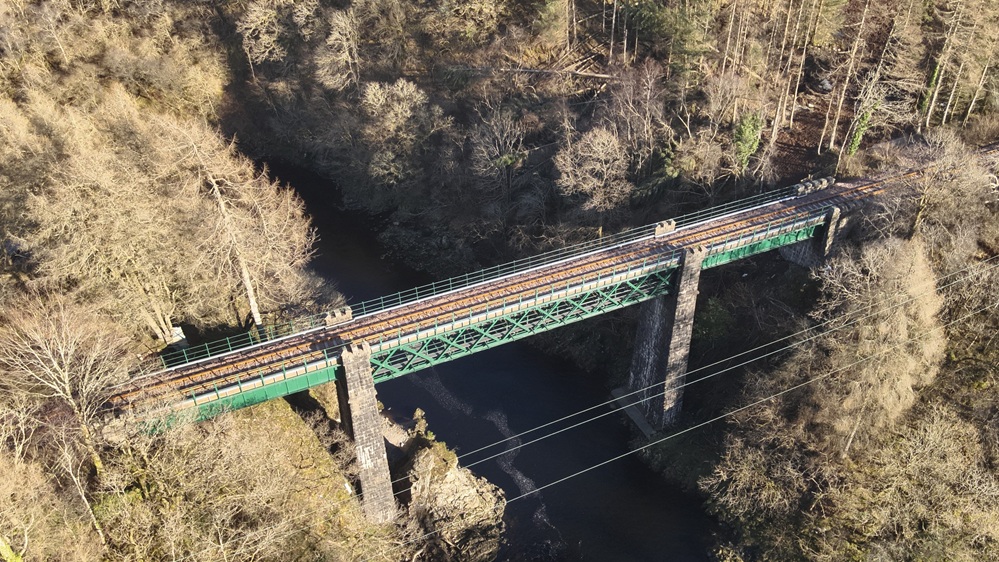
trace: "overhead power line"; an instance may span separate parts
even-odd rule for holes
[[[534,495],[545,489],[567,481],[682,435],[727,418],[814,383],[884,355],[899,348],[914,338],[910,337],[881,351],[825,373],[808,379],[802,382],[710,419],[675,432],[630,451],[613,457],[538,487],[508,500],[504,506]],[[388,550],[379,553],[375,556],[379,558],[396,550],[400,550],[411,544],[420,542],[449,528],[459,528],[456,523],[443,529],[438,529],[414,538]],[[999,300],[997,302],[978,309],[946,324],[925,330],[924,334],[937,329],[944,329],[992,308],[999,307]]]
[[[770,356],[793,349],[819,337],[853,326],[874,314],[864,312],[872,309],[885,310],[877,306],[894,301],[895,295],[872,302],[865,307],[845,317],[849,319],[845,323],[843,317],[822,322],[768,343],[687,372],[684,376],[688,376],[764,349],[778,343],[814,332],[832,324],[839,324],[803,339],[685,383],[680,388],[709,379]],[[511,503],[535,494],[542,490],[660,443],[709,424],[832,375],[834,372],[815,378],[751,404],[669,435],[638,448],[510,499],[506,503]],[[934,279],[933,288],[889,305],[887,310],[903,306],[925,295],[970,280],[977,271],[972,271],[988,264],[983,271],[990,271],[999,267],[999,255]],[[617,398],[588,407],[460,455],[459,459],[481,452],[578,416],[615,403]],[[616,407],[574,424],[545,434],[539,437],[462,466],[468,468],[507,454],[582,425],[621,411],[625,407]],[[294,520],[307,518],[354,500],[350,498],[313,510],[297,514],[279,525],[268,526],[251,532],[250,535],[259,535],[289,524]],[[215,549],[215,545],[176,559],[176,562],[188,560]],[[620,398],[651,390],[679,377],[674,377],[663,382],[630,392]],[[945,328],[999,304],[995,303],[938,328]],[[841,368],[837,372],[870,359],[869,357]],[[969,273],[961,278],[951,280],[941,285],[936,283],[959,276],[964,273]],[[406,476],[395,479],[392,483],[397,484],[410,478]],[[307,528],[300,526],[289,530],[289,534]],[[647,400],[664,394],[660,392],[644,398]],[[399,546],[414,543],[416,539]],[[358,499],[363,499],[363,493],[358,495]]]

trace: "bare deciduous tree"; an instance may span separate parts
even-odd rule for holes
[[[0,399],[0,445],[14,462],[20,462],[25,460],[33,443],[35,434],[43,424],[42,414],[45,404],[26,393],[18,392],[5,392]]]
[[[856,324],[830,344],[829,367],[837,368],[864,361],[847,369],[842,377],[830,385],[819,385],[809,400],[811,423],[825,429],[846,455],[856,439],[869,440],[891,424],[915,403],[915,390],[933,380],[943,359],[946,338],[936,319],[944,301],[935,291],[933,272],[925,255],[926,249],[919,239],[903,242],[896,239],[869,245],[857,256],[833,259],[820,275],[825,290],[819,314],[832,319],[845,315],[863,314],[864,321]]]
[[[162,147],[152,140],[159,132],[150,129],[150,120],[140,115],[134,99],[120,88],[113,88],[99,106],[88,115],[72,107],[60,108],[40,95],[31,107],[33,116],[63,148],[65,156],[61,166],[52,170],[45,189],[29,200],[28,213],[37,226],[27,237],[45,283],[72,290],[88,301],[97,302],[128,327],[144,327],[163,342],[172,342],[174,317],[184,316],[183,303],[186,290],[184,263],[190,263],[189,247],[175,236],[192,224],[198,201],[176,195],[191,181],[162,159]]]
[[[45,102],[36,104],[35,114],[51,124],[67,154],[65,164],[51,177],[46,189],[29,202],[30,215],[38,227],[28,237],[46,283],[75,292],[82,299],[98,303],[128,327],[144,326],[162,342],[172,342],[174,321],[181,318],[200,325],[230,321],[234,302],[248,302],[254,322],[262,322],[262,311],[274,311],[313,297],[318,283],[305,272],[315,238],[299,198],[255,170],[255,166],[204,124],[164,115],[141,115],[135,98],[120,89],[111,89],[93,114],[86,116],[72,109],[55,109]]]
[[[838,130],[843,106],[848,94],[848,90],[852,87],[860,57],[864,55],[860,48],[866,38],[866,26],[870,5],[870,0],[866,0],[861,15],[854,38],[840,88],[835,114],[830,127],[829,146],[830,151],[835,148]]]
[[[480,179],[480,184],[483,188],[483,195],[490,200],[500,200],[507,204],[517,179],[517,171],[527,156],[527,152],[524,148],[523,141],[526,132],[519,118],[509,109],[500,108],[485,115],[480,115],[482,122],[472,134],[472,169]]]
[[[38,463],[18,461],[4,454],[0,454],[0,473],[4,474],[0,481],[0,558],[6,562],[20,562],[24,560],[46,560],[71,562],[76,561],[85,562],[102,560],[102,548],[98,538],[93,532],[87,517],[71,502],[67,501],[48,478],[44,469]]]
[[[260,407],[226,415],[198,424],[179,423],[157,436],[138,432],[129,436],[116,455],[109,458],[107,475],[103,480],[103,524],[114,545],[113,560],[151,559],[163,552],[210,561],[242,560],[257,561],[314,556],[327,560],[376,559],[380,551],[390,551],[395,530],[388,528],[375,529],[365,525],[359,502],[321,442],[287,405],[271,403]]]
[[[455,47],[482,44],[495,34],[501,19],[507,11],[506,0],[444,0],[434,12],[426,17],[423,24],[430,33],[438,37],[442,44]]]
[[[257,65],[268,62],[279,62],[285,60],[288,54],[287,44],[290,25],[290,19],[287,8],[293,3],[283,0],[273,1],[260,0],[249,3],[245,12],[235,25],[242,39],[243,48],[251,65]]]
[[[943,302],[936,289],[924,246],[919,240],[890,240],[872,243],[852,256],[839,256],[818,274],[823,283],[823,300],[816,314],[839,328],[834,332],[801,342],[782,367],[772,372],[751,374],[746,382],[746,398],[763,402],[735,415],[721,460],[710,475],[700,479],[701,488],[711,495],[713,509],[746,530],[746,541],[767,559],[786,559],[806,554],[828,561],[845,552],[876,553],[879,541],[899,529],[887,515],[891,496],[907,498],[907,509],[924,511],[932,520],[936,500],[909,494],[907,478],[896,478],[911,473],[908,462],[896,446],[911,436],[909,420],[924,413],[915,393],[935,379],[943,358],[946,337],[937,317]],[[869,477],[881,461],[894,457],[899,473],[887,479]],[[789,394],[786,389],[807,380],[809,384]],[[877,493],[859,486],[875,485]],[[985,512],[999,515],[991,506]]]
[[[597,127],[589,131],[560,150],[555,157],[555,163],[560,175],[556,183],[563,194],[569,196],[581,196],[583,200],[583,208],[596,212],[602,225],[605,216],[627,200],[633,189],[632,185],[626,178],[628,165],[627,158],[623,145],[614,133],[603,127]]]
[[[326,87],[335,90],[340,91],[359,83],[360,63],[359,49],[360,37],[358,20],[353,8],[341,11],[334,11],[329,14],[328,19],[330,30],[324,44],[315,55],[317,69],[316,76],[320,83]]]
[[[439,107],[430,103],[427,94],[413,83],[402,78],[391,84],[373,82],[364,85],[359,105],[368,119],[359,132],[366,146],[365,153],[362,157],[366,173],[382,190],[378,193],[367,193],[375,205],[389,201],[403,201],[421,186],[416,180],[420,177],[420,157],[430,136],[448,126],[451,121],[444,117]]]
[[[203,203],[199,211],[198,238],[195,271],[212,271],[215,282],[208,285],[196,278],[191,280],[191,286],[210,292],[218,292],[218,288],[241,286],[253,321],[259,328],[263,322],[261,309],[273,311],[302,302],[316,294],[315,280],[305,273],[305,267],[313,254],[316,235],[305,213],[304,204],[295,193],[268,178],[266,168],[258,173],[252,162],[237,153],[232,143],[226,144],[217,134],[196,123],[177,124],[163,121],[162,130],[172,132],[175,140],[174,165],[185,171],[188,177],[197,179],[194,186]]]
[[[702,130],[692,136],[684,138],[677,144],[674,161],[677,168],[683,173],[684,177],[690,180],[710,198],[716,196],[720,187],[720,179],[726,175],[725,165],[726,157],[724,147],[719,139],[710,134],[710,130]]]
[[[99,410],[118,385],[126,380],[135,356],[130,352],[131,342],[100,317],[55,295],[35,296],[15,308],[9,306],[0,312],[0,366],[6,374],[1,384],[6,391],[45,400],[55,400],[71,409],[78,430],[95,465],[99,470],[102,464],[95,441],[94,422]]]
[[[888,442],[886,447],[870,450],[864,460],[864,469],[850,472],[841,484],[832,487],[825,501],[829,506],[825,516],[818,515],[816,524],[833,530],[819,541],[816,555],[822,559],[835,559],[857,542],[874,558],[917,559],[979,560],[999,547],[999,481],[986,462],[978,429],[945,406],[936,406],[923,413],[900,435]]]
[[[385,65],[396,68],[403,64],[413,42],[410,32],[418,13],[401,0],[358,0],[350,4],[356,13],[362,29],[366,30],[366,36],[370,38],[373,44],[366,49],[369,54],[365,59],[372,65]]]
[[[674,140],[674,136],[666,110],[665,74],[660,64],[648,59],[642,66],[627,71],[613,87],[607,109],[607,120],[619,139],[627,146],[635,169],[641,170],[655,153],[668,153]]]

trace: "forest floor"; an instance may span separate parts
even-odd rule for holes
[[[786,127],[780,130],[775,144],[773,157],[774,171],[779,184],[786,184],[798,181],[806,176],[813,175],[830,175],[835,172],[836,162],[832,155],[818,149],[822,139],[825,120],[823,109],[828,105],[831,94],[818,94],[805,91],[799,98],[792,127]],[[853,115],[846,115],[843,119],[850,119]]]

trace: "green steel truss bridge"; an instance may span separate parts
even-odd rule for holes
[[[162,355],[160,366],[138,375],[107,404],[114,413],[157,417],[194,409],[198,419],[295,393],[336,379],[344,374],[340,355],[348,344],[369,344],[373,376],[376,383],[674,292],[684,252],[703,249],[702,270],[812,239],[819,246],[841,213],[884,190],[886,182],[835,183],[831,178],[799,184],[666,221],[367,301],[330,313],[268,328],[262,339],[254,332]]]

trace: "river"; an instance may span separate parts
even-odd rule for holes
[[[506,514],[507,532],[499,560],[670,561],[708,561],[707,547],[714,522],[705,514],[700,499],[670,485],[632,455],[508,504]],[[545,355],[523,342],[515,342],[381,384],[377,388],[379,399],[392,414],[408,418],[417,407],[425,411],[430,430],[460,455],[606,401],[609,393],[600,376],[589,375]],[[429,277],[384,259],[385,250],[377,243],[377,221],[358,213],[339,210],[339,194],[330,181],[291,167],[273,166],[274,175],[291,184],[304,199],[320,236],[313,268],[353,302],[389,294],[431,281]],[[622,414],[614,414],[470,467],[472,471],[501,487],[510,499],[627,452],[631,430]],[[488,452],[497,453],[521,443],[513,439]],[[561,426],[555,426],[522,438],[526,442]],[[483,458],[481,454],[462,458],[462,465]],[[590,414],[603,413],[610,407],[604,406]]]

